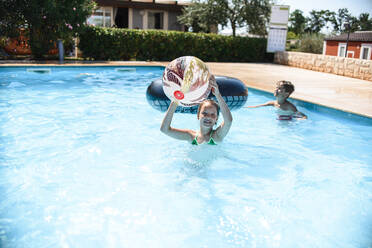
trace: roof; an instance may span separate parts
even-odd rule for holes
[[[190,0],[130,0],[133,2],[147,2],[161,4],[173,4],[186,5],[190,4]]]
[[[350,33],[349,38],[348,40],[351,41],[372,42],[372,31],[356,31],[358,32]],[[348,41],[347,40],[348,33],[343,33],[343,34],[336,36],[334,36],[326,37],[325,40],[344,41]]]
[[[100,6],[105,6],[122,7],[127,8],[148,9],[154,9],[172,11],[181,11],[183,7],[184,7],[190,4],[190,1],[182,0],[181,1],[175,0],[93,0]]]

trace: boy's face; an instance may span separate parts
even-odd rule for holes
[[[285,98],[289,97],[290,93],[286,91],[284,86],[279,86],[279,88],[278,86],[274,92],[274,96],[277,97],[285,97]]]

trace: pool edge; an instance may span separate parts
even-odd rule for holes
[[[340,115],[340,114],[344,115],[343,118],[348,119],[353,118],[362,119],[364,120],[372,123],[372,116],[365,115],[360,113],[358,113],[351,111],[342,109],[335,107],[329,106],[319,103],[308,100],[306,100],[296,97],[289,97],[289,101],[290,99],[296,105],[304,108],[309,109],[309,106],[304,106],[307,105],[313,105],[312,110],[319,109],[324,109],[328,111],[321,111],[324,112],[328,112],[333,111],[334,113],[328,113],[331,114],[336,114]],[[268,96],[274,98],[273,93],[267,90],[261,89],[255,87],[247,86],[248,90],[248,97],[250,91],[255,91],[262,95],[263,94]],[[340,113],[336,113],[337,112],[342,112]]]

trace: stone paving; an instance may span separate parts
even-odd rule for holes
[[[295,86],[295,91],[291,97],[297,99],[353,113],[372,118],[372,82],[328,73],[320,72],[282,65],[267,63],[206,63],[214,75],[222,75],[234,77],[243,81],[247,86],[261,90],[271,92],[274,90],[276,81],[281,80],[290,80]],[[150,66],[159,65],[166,66],[169,62],[142,62],[131,61],[127,62],[83,62],[75,63],[67,62],[63,65],[74,65],[78,66],[83,65],[127,65]],[[59,65],[58,62],[38,63],[29,62],[25,63],[10,61],[0,61],[0,67],[15,66]]]

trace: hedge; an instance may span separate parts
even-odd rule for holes
[[[85,26],[79,34],[79,48],[82,53],[83,58],[98,60],[142,60],[165,61],[170,61],[178,57],[188,55],[195,56],[204,61],[215,62],[261,62],[271,60],[271,56],[266,53],[266,39],[262,38],[236,37],[213,34],[182,32],[177,31],[141,30],[96,27],[90,26]]]

